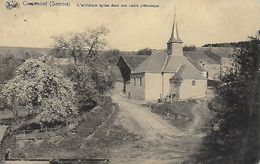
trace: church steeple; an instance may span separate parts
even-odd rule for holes
[[[182,47],[182,43],[183,43],[179,36],[178,27],[176,19],[176,15],[175,13],[174,18],[172,29],[171,35],[169,41],[167,43],[167,51],[168,55],[183,55]]]

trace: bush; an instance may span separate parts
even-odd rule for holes
[[[160,115],[163,116],[164,119],[169,120],[170,123],[179,128],[183,128],[187,127],[192,120],[193,120],[193,116],[191,112],[191,109],[192,107],[195,103],[195,101],[190,101],[186,102],[182,102],[166,103],[161,103],[155,104],[151,106],[151,110],[152,112]]]
[[[139,50],[137,53],[137,55],[147,55],[148,56],[152,54],[152,49],[148,48],[146,48]]]
[[[196,49],[196,46],[192,45],[190,46],[186,46],[186,44],[183,48],[183,51],[196,51],[197,47]]]
[[[79,136],[86,137],[93,133],[104,121],[106,121],[109,116],[113,111],[115,105],[110,102],[105,102],[110,100],[103,99],[105,100],[102,105],[103,106],[97,106],[94,108],[89,111],[91,112],[86,112],[82,114],[82,118],[79,120],[78,125],[75,129],[75,131]]]

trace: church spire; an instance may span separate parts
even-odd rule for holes
[[[168,55],[183,55],[182,47],[182,43],[183,43],[179,36],[178,26],[177,24],[176,17],[176,13],[174,15],[174,20],[173,22],[171,35],[169,41],[167,43],[167,51]],[[175,11],[176,12],[176,8]]]
[[[183,43],[179,36],[178,28],[176,18],[176,14],[175,12],[174,19],[172,27],[172,30],[170,38],[168,42],[168,44],[171,43]]]
[[[181,41],[179,37],[178,26],[177,25],[177,21],[176,23],[176,34],[177,40]]]

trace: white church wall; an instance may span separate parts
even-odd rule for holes
[[[160,97],[162,93],[162,77],[161,73],[145,73],[145,101],[157,101]]]
[[[206,97],[207,85],[207,80],[194,80],[195,82],[195,86],[193,80],[194,79],[184,79],[182,82],[180,87],[179,98],[183,100],[187,99],[200,98],[204,98]]]
[[[169,82],[170,79],[173,75],[173,73],[163,73],[163,90],[162,97],[166,97],[166,96],[170,95],[170,80]]]

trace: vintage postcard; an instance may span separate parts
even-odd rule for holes
[[[13,164],[84,164],[92,163],[131,164],[170,164],[174,163],[205,164],[256,164],[260,162],[260,135],[259,131],[260,119],[260,85],[260,69],[259,65],[260,45],[260,0],[94,0],[0,0],[0,152],[0,163]]]

